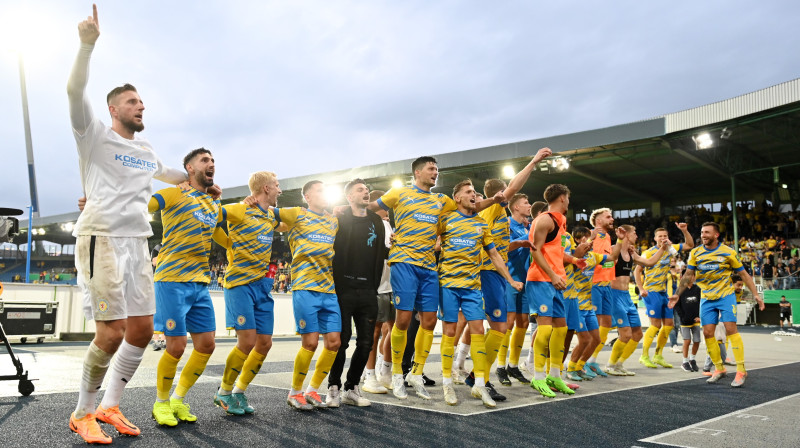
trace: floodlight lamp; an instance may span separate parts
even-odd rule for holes
[[[396,179],[391,182],[391,187],[394,188],[400,188],[403,186],[403,182],[399,179]]]
[[[325,185],[324,190],[324,194],[326,199],[329,204],[334,204],[340,201],[343,196],[343,193],[341,187],[334,185]]]
[[[733,133],[733,131],[728,129],[726,126],[725,128],[723,128],[720,134],[720,138],[723,139],[729,139]]]
[[[569,168],[570,164],[569,160],[566,158],[561,158],[560,162],[561,168],[562,170],[566,170]]]
[[[61,225],[61,229],[65,231],[66,232],[71,232],[74,228],[74,223],[70,222],[69,222]]]
[[[714,143],[712,138],[710,134],[706,132],[707,133],[702,133],[695,136],[693,138],[694,141],[698,150],[703,150],[708,149],[712,147]]]
[[[503,167],[503,176],[506,178],[513,178],[516,174],[514,169],[512,165],[507,165]]]
[[[784,183],[784,184],[781,185],[783,189],[788,189],[788,185]]]

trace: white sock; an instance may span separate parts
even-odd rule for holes
[[[452,378],[444,377],[443,380],[443,384],[445,385],[449,385],[453,384],[453,382]]]
[[[122,393],[125,387],[132,378],[141,362],[145,349],[131,345],[124,339],[115,356],[107,389],[102,399],[101,403],[102,407],[107,409],[119,405]]]
[[[380,353],[379,352],[376,356],[376,365],[380,365],[383,361],[383,355]]]
[[[375,378],[375,369],[366,369],[366,375],[367,379],[370,379]]]
[[[177,393],[173,391],[172,395],[170,396],[170,400],[175,399],[180,401],[183,402],[184,396],[178,395]]]
[[[226,390],[221,387],[218,390],[218,395],[223,396],[230,395],[233,393],[232,390]]]
[[[545,380],[546,378],[546,373],[544,372],[535,371],[534,374],[534,379],[537,380]]]
[[[533,359],[534,355],[534,351],[531,347],[531,349],[529,349],[526,361],[529,366],[533,365],[534,361]]]
[[[481,387],[485,387],[485,379],[483,376],[477,377],[479,376],[476,376],[475,381],[475,386]]]
[[[594,363],[598,362],[595,356],[591,356],[587,361],[587,364]]]
[[[685,357],[683,359],[683,363],[687,363],[689,362],[689,358]]]
[[[471,345],[460,342],[457,348],[456,356],[456,360],[454,360],[454,363],[457,368],[463,369],[467,354],[469,353]]]
[[[92,342],[88,349],[84,359],[82,378],[80,384],[78,402],[75,411],[76,418],[81,418],[87,414],[95,412],[97,394],[101,386],[106,373],[108,369],[109,363],[113,355],[105,352]]]
[[[555,378],[560,377],[560,371],[559,367],[555,367],[551,366],[550,369],[549,374],[550,376]]]
[[[315,388],[310,385],[307,388],[305,393],[308,394],[313,392],[317,392],[318,394],[318,388]]]
[[[515,364],[509,362],[508,364],[508,368],[518,368],[518,366],[519,365]]]
[[[243,394],[245,391],[237,386],[234,386],[234,387],[231,393],[234,394]]]
[[[694,354],[690,354],[688,359],[691,361],[691,360],[695,360],[695,356]]]
[[[289,396],[293,396],[302,393],[298,390],[292,389],[291,388]]]

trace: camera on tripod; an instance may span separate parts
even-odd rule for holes
[[[18,216],[23,214],[23,210],[8,208],[0,208],[0,243],[10,242],[13,238],[19,234],[19,220],[12,216]]]

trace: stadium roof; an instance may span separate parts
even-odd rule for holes
[[[579,211],[605,206],[617,209],[657,209],[656,214],[661,214],[674,206],[730,200],[732,181],[735,177],[736,200],[762,198],[788,203],[800,203],[800,78],[781,84],[726,100],[641,121],[593,130],[436,155],[441,173],[435,191],[449,193],[457,182],[469,177],[479,188],[487,178],[504,178],[503,169],[508,164],[518,172],[539,148],[549,146],[556,155],[570,161],[567,169],[542,163],[522,191],[537,201],[548,184],[563,183],[571,188],[571,209]],[[330,184],[343,184],[356,177],[365,179],[373,189],[388,190],[394,180],[411,183],[410,166],[413,158],[374,165],[280,180],[284,192],[279,201],[282,206],[301,205],[300,187],[309,180],[318,179]],[[33,219],[35,227],[47,226],[46,240],[62,244],[74,241],[67,232],[59,231],[57,224],[76,221],[78,212]],[[231,202],[250,194],[245,186],[224,188],[223,202]],[[160,234],[160,224],[156,218],[153,230]],[[14,242],[18,244],[24,242],[21,234]]]

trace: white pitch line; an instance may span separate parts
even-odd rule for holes
[[[746,413],[752,410],[780,402],[789,399],[800,397],[800,393],[796,393],[791,395],[790,395],[739,410],[723,415],[687,426],[653,436],[644,439],[640,439],[640,441],[665,445],[676,446],[682,446],[660,442],[656,442],[655,439],[659,439],[683,432],[688,431],[686,430],[697,428],[701,425],[705,426],[706,424],[714,422],[740,414]]]

